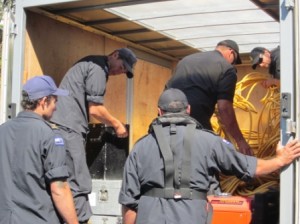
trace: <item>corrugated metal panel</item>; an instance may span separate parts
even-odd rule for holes
[[[97,30],[122,39],[133,46],[142,50],[149,49],[149,53],[156,53],[170,59],[176,60],[194,52],[212,50],[219,41],[223,39],[233,39],[239,44],[241,53],[247,55],[252,48],[258,46],[263,46],[271,49],[279,44],[279,25],[278,20],[279,4],[279,0],[213,0],[175,0],[171,1],[111,0],[84,0],[51,5],[33,10],[42,12],[55,18],[55,16],[67,19],[92,29]]]

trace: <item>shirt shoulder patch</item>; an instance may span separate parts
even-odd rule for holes
[[[59,137],[55,137],[55,145],[63,146],[64,145],[64,141],[63,138]]]
[[[228,144],[232,144],[230,142],[225,139],[222,139],[222,140],[224,143],[230,145]]]

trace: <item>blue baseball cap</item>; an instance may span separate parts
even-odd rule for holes
[[[67,90],[59,89],[51,77],[46,75],[41,75],[43,76],[36,76],[30,79],[24,84],[23,89],[25,91],[26,91],[30,100],[36,100],[46,96],[54,95],[59,96],[66,96],[70,93]]]

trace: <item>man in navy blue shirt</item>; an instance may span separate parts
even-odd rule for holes
[[[64,140],[61,135],[58,128],[52,125],[48,122],[56,108],[57,96],[64,96],[68,95],[68,91],[57,88],[52,78],[48,76],[37,76],[28,80],[23,87],[23,95],[22,106],[24,110],[18,114],[18,116],[0,126],[0,219],[0,224],[38,224],[57,224],[61,223],[78,224],[78,222],[73,199],[67,179],[69,175],[66,165],[66,153]]]

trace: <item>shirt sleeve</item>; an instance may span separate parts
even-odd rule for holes
[[[49,184],[52,180],[59,179],[65,179],[69,176],[68,173],[66,164],[65,159],[66,161],[66,152],[64,139],[62,137],[59,132],[59,130],[53,130],[53,134],[48,138],[44,145],[43,150],[43,161],[46,179],[46,180]]]
[[[102,104],[104,103],[104,97],[106,90],[106,84],[107,80],[106,79],[106,75],[103,69],[99,65],[92,62],[88,62],[90,63],[87,77],[85,81],[86,83],[86,87],[87,101]]]
[[[119,196],[119,203],[134,210],[137,210],[138,205],[140,196],[141,194],[140,190],[141,188],[140,182],[138,176],[137,169],[136,154],[134,150],[135,149],[133,149],[126,161],[124,169],[123,179],[121,189]]]
[[[250,156],[245,155],[241,153],[237,152],[233,145],[231,143],[224,139],[220,138],[220,140],[216,141],[216,142],[213,147],[212,159],[215,161],[218,167],[220,172],[224,173],[226,175],[234,175],[240,179],[244,181],[249,181],[254,177],[256,169],[257,163],[257,158]]]
[[[235,92],[235,88],[237,80],[236,71],[235,73],[235,68],[231,67],[233,68],[228,69],[221,77],[218,83],[218,94],[217,98],[218,100],[223,99],[233,102],[233,100]]]

